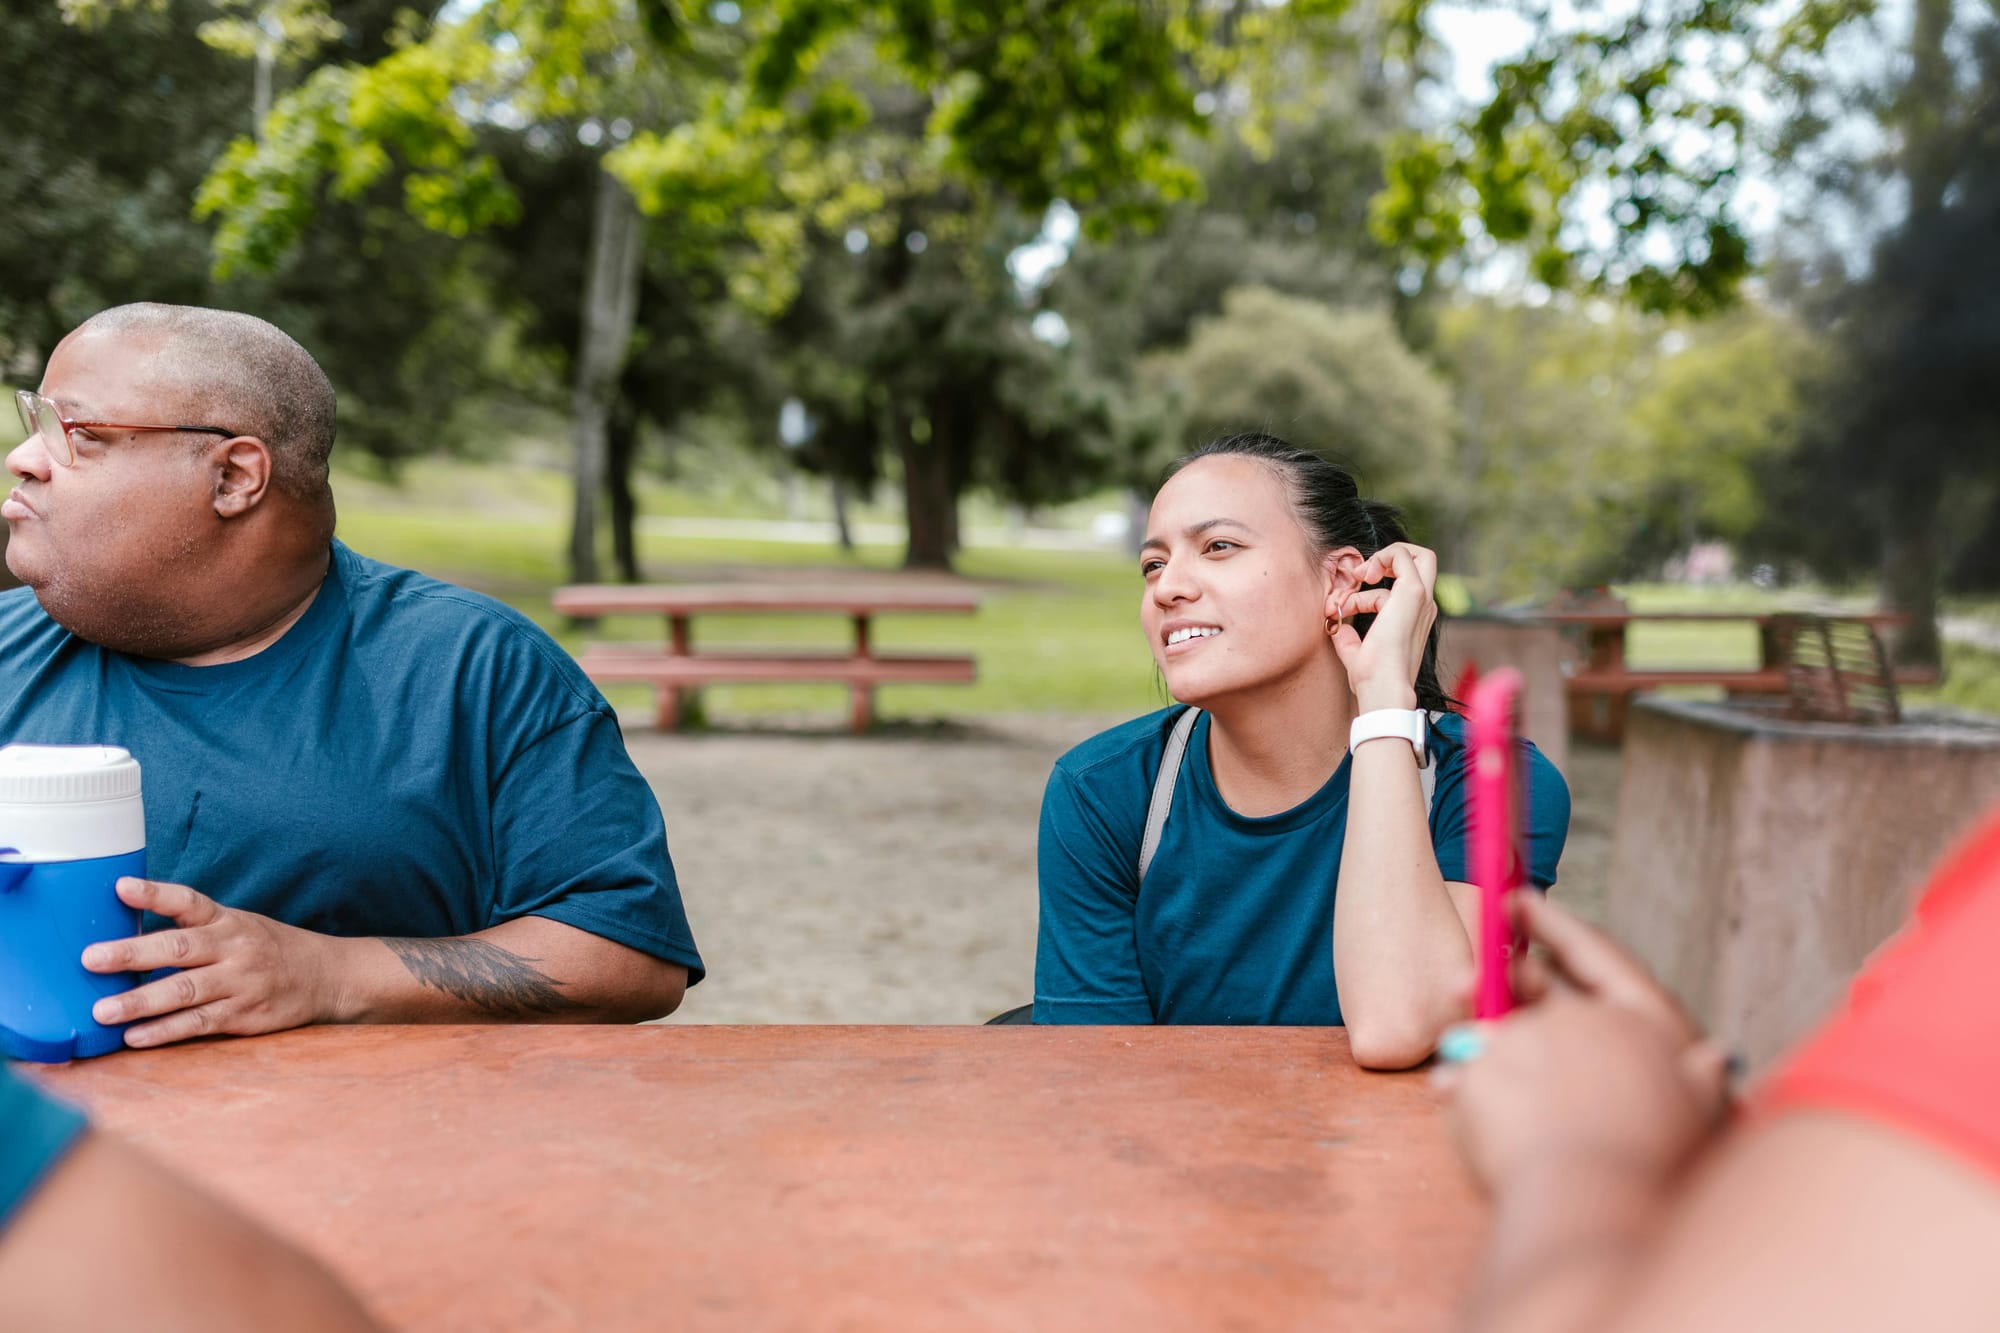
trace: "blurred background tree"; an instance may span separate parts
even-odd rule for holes
[[[568,419],[572,579],[639,578],[637,478],[695,440],[828,481],[840,514],[887,482],[899,486],[908,565],[947,567],[962,546],[961,501],[977,495],[1029,512],[1111,487],[1147,496],[1165,460],[1222,429],[1268,428],[1354,460],[1489,598],[1539,597],[1572,583],[1654,574],[1698,542],[1727,542],[1783,570],[1877,580],[1889,604],[1913,613],[1904,657],[1934,654],[1939,590],[2000,587],[2000,489],[1991,442],[1995,196],[1993,14],[1965,0],[1883,9],[1859,1],[1659,0],[1633,9],[1520,9],[1520,40],[1474,85],[1453,76],[1450,10],[1319,1],[1159,4],[1127,0],[496,1],[412,7],[383,0],[70,0],[10,18],[9,87],[65,86],[65,99],[15,97],[0,113],[18,167],[0,187],[15,224],[0,242],[0,363],[30,382],[56,336],[95,309],[128,298],[211,301],[270,315],[315,349],[343,392],[343,438],[388,468],[417,455],[502,448],[507,418]],[[1778,201],[1753,251],[1744,177]]]

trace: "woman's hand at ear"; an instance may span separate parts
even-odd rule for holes
[[[1339,609],[1344,620],[1331,639],[1345,670],[1360,711],[1416,708],[1415,682],[1438,610],[1434,595],[1438,561],[1433,551],[1404,541],[1384,547],[1362,563],[1355,575],[1360,586]],[[1376,617],[1365,640],[1350,622],[1354,616],[1372,613]]]

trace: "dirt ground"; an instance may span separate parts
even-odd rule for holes
[[[624,718],[631,753],[659,795],[691,923],[712,976],[691,992],[674,1021],[714,1023],[971,1023],[1031,999],[1036,922],[1035,842],[1041,790],[1056,757],[1119,718],[1022,715],[931,727],[892,727],[862,739],[826,730],[822,719],[686,735],[659,735],[639,715]],[[1617,751],[1576,747],[1568,774],[1576,807],[1556,895],[1594,917],[1608,860],[1618,769]]]

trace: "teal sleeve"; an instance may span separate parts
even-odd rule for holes
[[[1556,882],[1558,866],[1566,841],[1571,811],[1570,791],[1560,771],[1531,743],[1523,741],[1520,748],[1525,762],[1527,794],[1528,879],[1536,887],[1546,890]],[[1446,881],[1469,882],[1468,849],[1469,804],[1465,765],[1470,749],[1460,743],[1439,760],[1441,768],[1432,811],[1433,842],[1441,874]]]
[[[48,1097],[0,1068],[0,1229],[6,1226],[54,1166],[83,1133],[87,1123],[80,1112]]]
[[[1140,967],[1135,928],[1138,847],[1112,831],[1081,794],[1072,778],[1059,767],[1050,778],[1042,806],[1038,844],[1040,904],[1033,1017],[1037,1024],[1151,1024],[1156,1020]]]
[[[534,741],[511,760],[492,795],[494,862],[501,871],[487,926],[531,915],[553,920],[689,969],[689,987],[706,975],[686,917],[658,803],[624,749],[614,715],[602,707],[582,714]]]

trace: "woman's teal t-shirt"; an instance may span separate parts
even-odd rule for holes
[[[1209,716],[1195,722],[1163,835],[1140,893],[1137,865],[1147,812],[1169,731],[1183,709],[1176,705],[1106,731],[1070,751],[1055,766],[1043,800],[1038,854],[1041,901],[1034,1011],[1037,1023],[1340,1025],[1342,1021],[1332,960],[1333,907],[1345,832],[1351,761],[1345,758],[1321,790],[1293,809],[1269,817],[1247,817],[1229,809],[1218,791],[1208,760]],[[1439,767],[1429,826],[1440,869],[1446,881],[1466,881],[1467,795],[1463,719],[1447,713],[1433,728],[1432,749]],[[1543,889],[1553,884],[1568,828],[1571,797],[1559,770],[1526,742],[1530,878]]]

